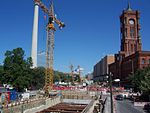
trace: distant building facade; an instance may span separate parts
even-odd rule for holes
[[[109,69],[108,65],[114,62],[114,55],[109,55],[107,56],[106,56],[99,61],[95,66],[94,64],[93,78],[94,81],[100,81],[100,82],[104,81],[104,80],[106,76],[109,72],[109,71],[108,67]]]
[[[89,73],[85,75],[88,81],[93,80],[93,73]]]
[[[130,5],[128,5],[128,7],[125,11],[124,9],[120,17],[120,22],[121,28],[120,26],[121,36],[121,45],[120,50],[117,55],[116,53],[115,56],[115,62],[109,65],[109,73],[110,71],[113,75],[113,78],[116,79],[120,79],[123,85],[126,85],[124,84],[128,83],[129,75],[130,75],[135,72],[139,69],[142,69],[150,65],[150,51],[142,51],[142,46],[140,34],[140,25],[139,23],[140,15],[139,11],[135,11],[131,9]]]

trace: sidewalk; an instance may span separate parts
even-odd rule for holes
[[[105,104],[104,113],[111,113],[111,108],[110,110],[111,107],[110,96],[107,96],[107,99]]]
[[[87,113],[93,113],[94,107],[95,106],[99,106],[96,104],[100,103],[98,98],[97,100],[95,100],[93,104],[90,108]],[[107,96],[102,95],[102,98],[101,98],[104,102],[106,98],[106,97]],[[109,111],[108,113],[110,113]]]
[[[94,107],[94,105],[95,107],[97,102],[98,104],[98,100],[95,100],[92,107],[89,109],[87,113],[93,113]]]

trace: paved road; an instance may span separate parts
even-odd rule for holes
[[[128,100],[125,100],[121,101],[115,101],[115,106],[114,106],[116,109],[116,113],[145,113],[142,108],[143,107],[134,107],[132,102]]]

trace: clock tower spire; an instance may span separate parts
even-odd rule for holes
[[[132,11],[130,4],[130,2],[128,2],[128,6],[127,9],[128,11]]]

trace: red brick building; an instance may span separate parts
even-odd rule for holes
[[[150,65],[150,51],[142,51],[142,46],[140,34],[140,22],[139,24],[140,15],[139,11],[131,9],[130,4],[129,4],[127,9],[123,11],[120,17],[120,21],[121,41],[121,45],[120,50],[117,55],[116,53],[115,56],[115,62],[109,65],[109,72],[112,72],[113,74],[113,78],[119,78],[122,82],[123,83],[126,81],[129,76],[129,75],[133,73],[139,69],[145,68],[146,67]]]

